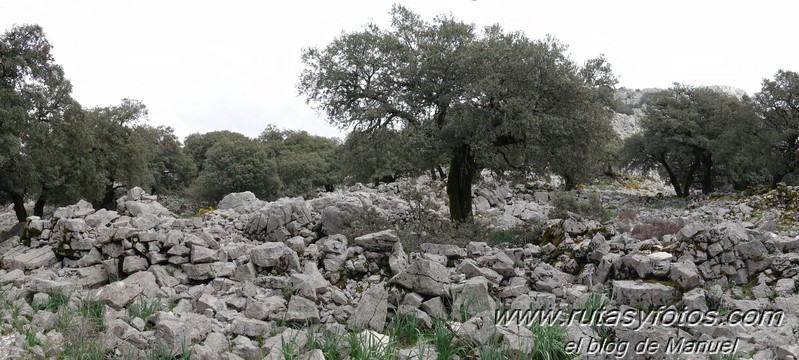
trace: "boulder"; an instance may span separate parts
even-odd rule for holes
[[[444,296],[447,294],[450,282],[449,271],[444,265],[424,259],[419,258],[414,261],[405,271],[393,277],[389,282],[397,284],[423,295]]]
[[[370,286],[367,290],[363,292],[354,313],[351,317],[348,323],[348,327],[357,331],[365,329],[370,329],[378,332],[382,332],[385,325],[388,307],[388,294],[383,283],[378,283]]]

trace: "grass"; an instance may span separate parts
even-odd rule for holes
[[[147,318],[159,311],[163,309],[163,303],[158,299],[151,299],[149,300],[142,296],[139,296],[136,301],[128,306],[128,314],[131,319],[135,318],[139,318],[143,320],[147,320]]]
[[[81,305],[80,309],[80,313],[94,326],[95,331],[99,332],[104,330],[104,322],[106,311],[106,306],[104,302],[105,301],[93,299],[89,299],[84,301]]]
[[[36,311],[46,310],[54,312],[67,305],[68,305],[70,297],[68,293],[64,292],[63,288],[57,288],[50,294],[47,302],[43,303],[34,303],[30,302],[31,307]]]
[[[528,358],[535,360],[568,360],[572,359],[576,356],[565,351],[565,337],[567,330],[564,326],[549,326],[533,324],[530,329],[533,333],[535,337],[535,344],[532,353]]]
[[[391,324],[391,328],[389,331],[389,335],[391,336],[402,345],[407,346],[411,346],[416,345],[421,334],[420,328],[422,323],[414,316],[406,313],[399,312],[394,315]]]

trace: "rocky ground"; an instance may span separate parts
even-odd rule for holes
[[[578,358],[666,358],[703,359],[709,354],[690,348],[667,354],[666,345],[677,338],[690,344],[735,343],[735,354],[709,356],[718,359],[786,359],[798,356],[799,298],[795,293],[799,269],[797,218],[799,189],[783,186],[768,193],[723,195],[686,201],[670,198],[663,184],[628,181],[581,190],[577,204],[589,204],[590,193],[597,194],[601,207],[579,214],[563,211],[568,201],[537,183],[514,185],[486,179],[475,191],[475,217],[483,232],[440,227],[448,213],[443,183],[424,177],[374,188],[360,186],[307,200],[296,198],[264,203],[249,193],[229,194],[214,211],[191,217],[177,216],[137,187],[118,200],[117,211],[96,210],[85,202],[57,209],[49,219],[29,218],[21,234],[0,243],[0,358],[139,359],[327,359],[570,358],[564,351],[568,343],[580,344]],[[740,310],[785,311],[780,326],[652,325],[637,319],[627,326],[565,326],[496,324],[495,310],[526,309],[597,309],[601,308],[652,314],[663,309],[713,311],[722,316]],[[641,354],[632,348],[642,342],[661,344],[659,350]],[[590,341],[604,342],[606,354],[591,353]],[[10,228],[9,214],[0,214],[0,223]],[[549,218],[560,211],[563,218]]]

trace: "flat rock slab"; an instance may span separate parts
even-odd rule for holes
[[[618,281],[613,281],[613,291],[616,301],[622,304],[630,306],[644,306],[651,309],[661,306],[667,306],[673,304],[681,299],[681,294],[679,290],[673,287],[658,283],[647,283],[642,281],[628,280],[620,280]]]
[[[390,282],[397,284],[423,295],[442,296],[446,295],[450,284],[449,273],[449,269],[442,264],[419,258],[412,263],[405,271],[392,278]]]
[[[3,268],[10,270],[18,269],[23,270],[29,270],[44,267],[48,267],[56,263],[57,261],[55,254],[50,246],[46,246],[32,249],[24,247],[17,247],[5,254],[2,258],[2,262]]]

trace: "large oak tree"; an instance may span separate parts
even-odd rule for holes
[[[452,220],[463,221],[472,215],[472,183],[481,170],[532,172],[554,171],[567,178],[572,185],[598,164],[595,155],[612,133],[609,121],[613,87],[616,82],[604,58],[593,59],[580,67],[566,55],[566,47],[554,39],[532,40],[518,32],[506,32],[496,25],[477,31],[474,26],[446,16],[437,16],[429,23],[402,6],[393,6],[391,27],[385,30],[371,23],[361,31],[343,34],[322,49],[314,48],[305,49],[302,58],[305,65],[298,88],[301,93],[340,127],[362,132],[373,132],[388,128],[422,135],[424,151],[449,157],[447,184]]]

